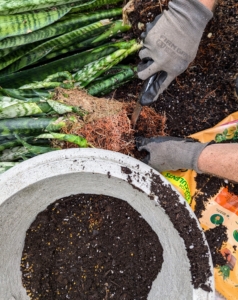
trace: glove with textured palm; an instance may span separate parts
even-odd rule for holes
[[[158,72],[162,73],[149,89],[144,95],[141,100],[141,105],[147,105],[152,103],[157,100],[158,96],[166,89],[174,78],[186,70],[190,62],[193,61],[196,55],[203,32],[208,22],[214,14],[200,2],[197,0],[174,0],[169,2],[169,9],[165,11],[155,19],[152,23],[147,23],[146,30],[142,35],[144,46],[139,55],[142,61],[138,66],[138,77],[143,80]]]
[[[136,145],[139,151],[145,150],[149,153],[143,161],[148,164],[155,169],[160,172],[167,170],[189,169],[193,169],[198,173],[202,173],[198,167],[198,159],[200,155],[204,148],[208,146],[212,142],[206,143],[195,142],[191,139],[185,139],[173,137],[162,137],[157,137],[150,138],[136,137]]]

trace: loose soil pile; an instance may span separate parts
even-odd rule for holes
[[[201,288],[206,291],[211,291],[210,285],[206,283],[208,278],[211,276],[211,273],[209,265],[209,251],[208,247],[204,244],[204,240],[200,230],[195,219],[192,218],[188,210],[185,209],[185,205],[180,203],[178,196],[170,187],[166,187],[159,176],[155,174],[152,174],[153,178],[153,182],[151,188],[151,194],[160,195],[158,200],[161,206],[169,217],[174,226],[177,230],[184,241],[190,263],[190,267],[192,278],[192,282],[195,288]],[[161,196],[161,192],[160,194],[161,189],[163,192]]]
[[[166,114],[167,120],[166,124],[167,126],[165,133],[169,135],[183,137],[214,126],[229,114],[238,110],[238,100],[234,93],[235,81],[238,71],[238,60],[237,51],[238,47],[237,28],[237,17],[238,13],[236,0],[218,0],[213,19],[208,24],[203,35],[196,58],[190,65],[186,71],[175,79],[169,87],[159,98],[153,107],[159,114]],[[138,29],[138,23],[145,24],[152,21],[160,12],[167,8],[168,0],[160,1],[154,0],[135,0],[135,11],[129,15],[133,28],[134,36],[139,38],[144,29],[140,24]],[[134,81],[119,89],[114,94],[115,98],[130,101],[138,97],[141,87],[141,80],[134,80]]]
[[[196,178],[197,185],[197,189],[200,191],[194,197],[196,202],[195,209],[195,213],[197,217],[197,218],[201,218],[203,212],[210,197],[212,197],[214,197],[217,193],[222,187],[226,187],[228,190],[228,192],[233,194],[238,195],[238,184],[236,184],[232,182],[225,181],[222,179],[211,176],[210,175],[198,174]],[[208,195],[210,196],[209,198]]]
[[[225,257],[224,258],[219,250],[221,249],[221,248],[224,242],[227,242],[228,239],[227,234],[227,228],[223,225],[219,225],[211,229],[205,231],[205,235],[209,245],[214,267],[222,266],[226,264],[227,261]]]
[[[48,206],[46,210],[40,213],[27,231],[22,257],[21,268],[23,275],[23,284],[32,300],[43,299],[111,299],[146,299],[154,280],[161,269],[163,261],[163,250],[159,241],[158,237],[145,220],[126,202],[112,197],[97,195],[80,194],[60,199]],[[148,175],[152,178],[151,193],[151,201],[156,196],[160,205],[165,211],[184,242],[190,263],[191,279],[195,288],[201,288],[206,291],[212,291],[208,280],[211,275],[209,260],[209,247],[204,243],[204,239],[196,221],[180,201],[178,195],[168,186],[164,184],[159,176],[152,172]],[[132,170],[124,167],[121,171],[128,175],[128,182],[131,182]],[[171,207],[171,198],[174,203]]]
[[[163,261],[163,250],[157,236],[145,220],[126,202],[115,198],[105,196],[80,194],[61,199],[53,203],[44,211],[39,214],[28,230],[24,247],[21,267],[23,274],[23,283],[32,299],[52,300],[59,299],[85,299],[89,300],[110,299],[147,299],[152,283],[161,269]]]

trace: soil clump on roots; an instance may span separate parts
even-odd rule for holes
[[[132,112],[135,105],[135,101],[129,103],[125,102],[116,101],[112,99],[103,98],[99,98],[88,95],[85,91],[78,89],[71,90],[57,89],[56,91],[55,98],[71,105],[79,106],[88,112],[81,121],[78,117],[78,121],[68,128],[63,129],[64,133],[76,134],[85,137],[92,146],[97,148],[115,151],[128,155],[140,157],[140,153],[135,148],[135,135],[142,134],[148,137],[155,135],[164,135],[166,119],[165,115],[160,115],[155,112],[153,108],[148,107],[144,107],[139,118],[136,131],[133,129],[130,118]],[[72,144],[59,142],[54,142],[55,144],[60,143],[60,146],[64,148],[78,147]]]

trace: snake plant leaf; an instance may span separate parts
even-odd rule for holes
[[[94,23],[94,22],[109,18],[109,19],[117,17],[122,14],[122,8],[114,8],[116,9],[102,10],[97,12],[76,14],[68,14],[56,22],[47,26],[43,28],[29,33],[6,38],[0,41],[0,50],[0,56],[4,56],[9,53],[9,48],[27,44],[48,39],[57,36],[70,32],[84,26]],[[3,50],[7,50],[4,53]]]
[[[96,38],[95,39],[92,43],[94,44],[107,39],[108,38],[112,37],[119,34],[120,33],[129,31],[131,28],[131,26],[129,25],[124,25],[122,20],[117,20],[119,21],[115,21],[104,33],[100,35]]]
[[[88,84],[115,65],[119,63],[128,56],[134,53],[139,50],[142,46],[141,44],[138,44],[135,40],[134,43],[129,49],[120,49],[109,55],[89,64],[75,74],[74,73],[73,77],[75,81],[75,86],[78,86],[82,88],[87,86]]]
[[[5,172],[11,168],[19,164],[19,162],[0,162],[0,174],[4,173]]]
[[[37,155],[46,153],[57,150],[58,150],[62,149],[60,148],[44,147],[40,146],[31,145],[25,141],[16,134],[15,137],[16,135],[17,141],[18,139],[20,143],[21,142],[24,147],[28,150],[28,152],[34,155]]]
[[[53,23],[61,18],[70,11],[70,8],[61,8],[57,9],[53,9],[44,11],[34,12],[30,12],[21,14],[9,15],[0,15],[0,40],[8,37],[15,36],[23,34],[27,34],[31,32],[35,31],[48,25]]]
[[[18,103],[11,105],[8,106],[1,109],[0,108],[0,119],[5,119],[21,117],[26,116],[36,115],[44,113],[47,113],[51,111],[51,107],[46,103],[42,102],[44,103],[38,102],[40,103],[30,103],[21,101],[25,103]]]
[[[115,87],[122,84],[135,77],[137,73],[137,67],[132,68],[128,67],[129,68],[123,69],[121,71],[114,75],[112,75],[105,79],[100,80],[97,82],[91,83],[89,87],[87,88],[87,92],[91,95],[103,95],[105,92],[108,93],[108,91],[115,90]]]
[[[52,133],[48,133],[42,134],[36,137],[36,139],[55,139],[68,142],[73,143],[79,146],[80,147],[84,148],[89,146],[86,139],[80,136],[75,135],[71,134],[66,134],[58,133],[50,132]]]
[[[19,146],[8,149],[6,149],[1,152],[0,155],[0,162],[9,162],[14,161],[19,159],[23,159],[29,154],[30,154],[28,150],[25,147]]]
[[[1,72],[1,76],[13,73],[27,66],[32,64],[45,56],[52,51],[56,51],[56,50],[64,48],[66,46],[86,39],[96,32],[101,32],[105,28],[112,23],[109,19],[105,19],[83,27],[77,29],[44,42],[33,49],[27,53],[22,57],[5,70],[5,72]]]
[[[0,95],[6,96],[30,102],[36,102],[37,100],[46,99],[51,97],[51,93],[47,91],[37,90],[38,89],[32,90],[28,90],[10,89],[5,89],[0,87]]]
[[[67,7],[68,3],[68,7],[72,8],[75,2],[78,6],[86,2],[95,2],[95,0],[91,1],[83,0],[7,0],[9,1],[4,0],[0,0],[0,14],[3,15],[14,14],[22,12],[30,11],[35,10],[39,10],[39,9],[56,7],[61,5],[65,5],[62,7]]]
[[[0,91],[1,93],[1,87],[9,89],[15,89],[23,85],[31,83],[37,81],[42,81],[48,76],[57,72],[66,71],[70,72],[74,70],[75,72],[83,67],[89,63],[107,55],[114,52],[115,50],[119,48],[118,43],[113,44],[105,46],[100,46],[94,49],[89,50],[66,57],[49,63],[41,66],[11,74],[2,77],[0,73]]]
[[[124,1],[122,0],[95,0],[97,1],[89,2],[85,2],[84,5],[80,5],[75,7],[76,8],[72,8],[71,12],[74,13],[78,13],[78,12],[94,10],[96,8],[98,8],[107,5],[113,5],[118,3],[122,3]]]
[[[66,119],[62,117],[56,118],[45,118],[40,118],[22,117],[24,118],[20,118],[6,119],[0,120],[0,135],[2,136],[6,136],[14,134],[39,134],[45,132],[56,132],[60,130],[67,125],[68,122],[71,122],[71,120]]]
[[[0,151],[22,145],[22,144],[18,139],[17,140],[15,135],[10,135],[12,136],[6,136],[6,139],[0,142]],[[30,144],[37,145],[37,146],[41,145],[42,146],[46,146],[50,145],[49,140],[47,139],[36,139],[35,136],[28,136],[21,135],[21,139],[22,137],[24,140]]]
[[[5,96],[0,96],[0,113],[1,113],[3,109],[9,106],[11,106],[15,104],[25,103],[25,101],[9,97]]]
[[[1,70],[5,68],[12,64],[16,61],[22,57],[27,53],[32,50],[39,45],[39,42],[37,42],[29,45],[25,45],[12,50],[8,54],[1,58],[0,63],[0,70]],[[8,72],[6,72],[3,70],[2,73],[3,74],[8,74]],[[13,72],[11,70],[11,67],[9,67],[9,72]]]
[[[36,102],[28,102],[21,100],[14,99],[5,97],[7,99],[9,99],[4,102],[0,100],[0,119],[7,119],[14,118],[31,116],[43,114],[57,114],[61,115],[74,112],[81,116],[85,116],[86,112],[77,107],[73,106],[67,105],[58,101],[48,99]]]

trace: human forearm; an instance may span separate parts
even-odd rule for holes
[[[209,9],[212,10],[214,10],[216,4],[216,0],[199,0],[201,3]]]
[[[238,182],[238,144],[231,143],[229,144],[213,144],[208,146],[203,150],[198,159],[198,168],[204,173],[210,174],[233,181]]]

